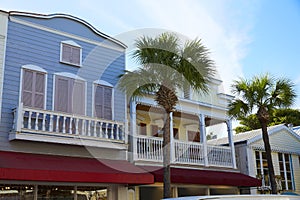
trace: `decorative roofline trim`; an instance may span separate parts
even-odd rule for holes
[[[66,41],[61,41],[61,43],[66,44],[77,47],[81,48],[81,46],[72,40],[64,40]]]
[[[27,69],[35,71],[38,71],[43,73],[47,73],[48,72],[44,69],[38,66],[30,64],[27,64],[22,66],[23,69]]]
[[[54,75],[62,76],[74,79],[79,80],[86,82],[86,80],[79,76],[75,74],[67,72],[56,72],[58,73],[54,73]]]
[[[276,127],[270,130],[268,130],[268,134],[269,136],[278,132],[281,130],[285,130],[287,131],[293,136],[297,139],[300,140],[300,136],[295,133],[295,132],[288,128],[283,124],[282,125],[278,125],[278,127]],[[262,139],[262,134],[260,134],[252,138],[247,141],[247,145],[249,145],[261,139]]]
[[[102,85],[106,86],[111,87],[113,88],[114,86],[108,82],[103,80],[97,80],[92,82],[95,84]]]
[[[222,93],[220,93],[216,94],[221,98],[227,100],[231,100],[235,97],[233,96],[228,94]]]
[[[96,29],[96,28],[86,21],[77,17],[67,14],[58,13],[46,15],[47,14],[41,14],[25,12],[14,11],[10,11],[9,14],[9,16],[23,16],[39,18],[48,19],[60,17],[63,18],[67,18],[78,22],[83,24],[93,31],[95,33],[100,36],[105,38],[119,45],[125,49],[128,47],[125,44],[118,40],[109,36],[109,35],[103,33]]]

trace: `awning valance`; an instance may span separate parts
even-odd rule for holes
[[[0,151],[0,180],[34,181],[65,182],[96,183],[135,184],[150,184],[154,182],[153,175],[125,160],[113,160],[89,158],[73,157],[60,156],[36,154]]]
[[[212,185],[218,185],[235,186],[242,187],[261,186],[261,180],[240,173],[234,172],[219,171],[205,170],[196,169],[180,168],[176,168],[172,167],[171,170],[171,183],[189,184]],[[145,166],[142,168],[154,175],[155,182],[163,182],[163,168],[149,166]]]

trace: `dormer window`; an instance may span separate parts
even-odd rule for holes
[[[81,66],[82,49],[80,45],[79,45],[73,41],[62,41],[61,43],[61,47],[60,62],[68,64],[77,66]]]

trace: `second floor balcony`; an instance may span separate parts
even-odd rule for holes
[[[214,113],[194,109],[195,112],[191,112],[186,109],[184,111],[177,110],[171,114],[171,120],[170,127],[171,131],[170,136],[170,147],[171,165],[206,167],[227,168],[236,169],[235,152],[232,140],[232,135],[231,120],[221,115],[214,116]],[[163,130],[165,114],[162,109],[154,105],[142,102],[131,103],[130,115],[131,145],[132,156],[133,162],[143,165],[151,164],[162,165],[163,161],[163,134],[165,134]],[[229,145],[225,146],[212,143],[214,136],[205,132],[211,133],[213,128],[220,125],[223,126],[222,130],[218,128],[214,130],[214,133],[224,131],[224,125],[227,130]]]
[[[190,165],[207,166],[220,167],[233,168],[233,160],[231,148],[226,146],[208,145],[205,146],[204,144],[193,142],[174,140],[171,146],[171,164],[183,164]],[[135,140],[136,144],[136,148],[134,152],[135,156],[135,161],[146,161],[162,163],[163,159],[163,140],[162,138],[142,136],[136,136]]]
[[[26,107],[25,108],[21,103],[20,106],[13,110],[14,118],[13,128],[10,134],[10,140],[28,140],[32,141],[56,143],[87,146],[124,149],[128,147],[125,146],[126,141],[125,130],[125,123],[117,121],[103,119],[94,117],[72,114],[62,112]]]

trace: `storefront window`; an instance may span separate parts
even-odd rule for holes
[[[77,190],[77,199],[80,200],[107,200],[107,189],[105,187],[101,188],[97,187],[93,188],[94,187],[78,187]]]
[[[21,185],[23,186],[17,185],[0,185],[0,200],[32,200],[34,196],[34,186],[29,185],[27,186]]]
[[[80,186],[63,186],[43,185],[39,185],[35,187],[32,185],[0,185],[0,200],[31,200],[35,199],[35,194],[38,200],[74,200],[77,195],[77,200],[107,200],[107,187],[92,187],[88,186],[84,187]],[[36,187],[37,193],[35,190]]]

